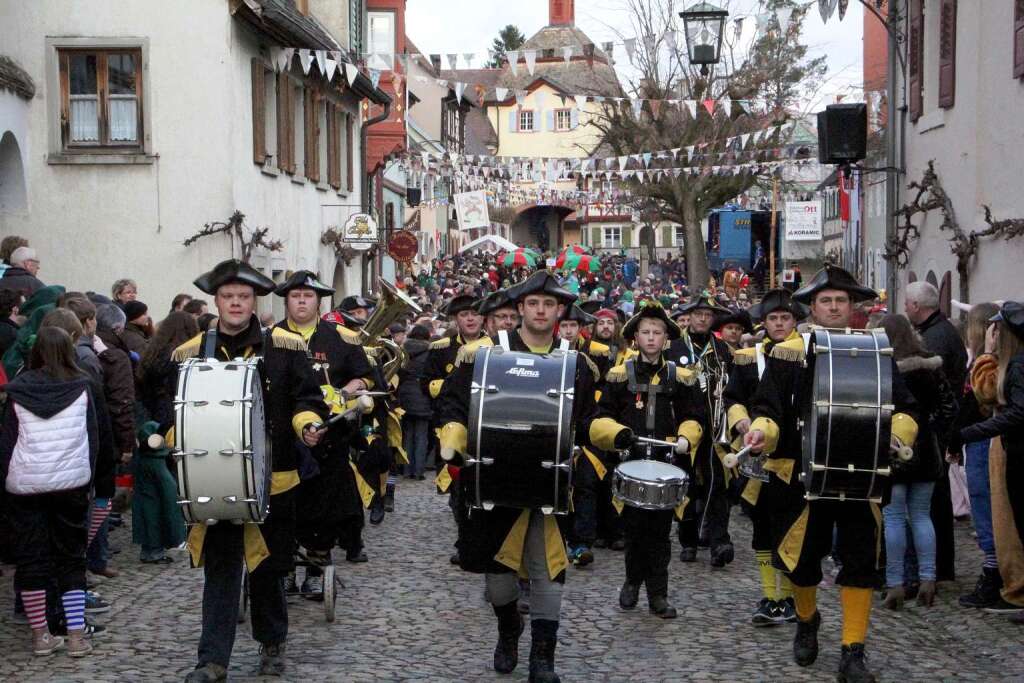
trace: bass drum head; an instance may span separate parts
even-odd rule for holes
[[[252,409],[250,415],[250,447],[252,451],[252,470],[255,489],[253,497],[257,500],[257,508],[254,512],[254,517],[260,522],[268,515],[272,470],[272,457],[270,441],[267,437],[264,409],[262,387],[259,370],[254,369],[251,373],[249,381],[249,388],[252,399]]]

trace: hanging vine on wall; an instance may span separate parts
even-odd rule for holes
[[[909,183],[908,189],[916,192],[911,202],[898,209],[894,214],[898,220],[895,236],[888,241],[886,258],[901,269],[909,264],[912,242],[920,238],[920,229],[912,222],[915,216],[937,209],[942,213],[942,222],[939,226],[940,231],[949,232],[950,251],[957,259],[956,266],[959,278],[960,301],[970,301],[970,277],[973,261],[977,254],[981,238],[1000,237],[1006,241],[1024,234],[1024,219],[993,220],[990,207],[984,204],[986,228],[978,231],[965,232],[957,221],[952,202],[942,185],[934,167],[934,160],[930,160],[921,180]]]
[[[268,239],[270,228],[265,226],[257,229],[250,229],[245,224],[245,215],[237,209],[225,222],[215,221],[204,224],[203,228],[184,241],[184,246],[190,246],[205,237],[222,234],[228,235],[231,240],[233,257],[237,240],[240,252],[240,260],[249,264],[254,248],[259,247],[275,253],[284,250],[284,243],[280,240],[272,240]]]
[[[342,236],[342,231],[332,228],[328,228],[321,236],[321,244],[332,247],[337,257],[343,261],[346,266],[350,266],[353,259],[359,252],[349,244],[343,241]]]

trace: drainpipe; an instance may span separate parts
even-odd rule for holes
[[[361,136],[360,170],[362,181],[361,204],[363,213],[371,213],[371,198],[370,191],[371,185],[366,166],[366,157],[368,141],[368,128],[387,119],[391,110],[391,101],[390,99],[383,104],[384,109],[381,113],[365,121],[361,129]],[[370,287],[364,274],[362,286],[363,294],[368,294]],[[378,244],[378,263],[379,265],[381,248]],[[361,258],[365,267],[365,261]]]
[[[888,125],[887,148],[887,166],[886,209],[887,207],[886,226],[887,247],[895,238],[897,222],[895,214],[899,197],[898,185],[904,173],[903,165],[905,161],[905,131],[907,107],[904,99],[901,104],[897,105],[897,97],[900,92],[906,93],[898,52],[901,48],[896,32],[902,33],[905,22],[903,7],[904,3],[899,0],[889,0],[888,22],[891,29],[888,33],[888,94],[887,113]],[[897,289],[899,281],[898,268],[891,261],[888,265],[888,294],[887,303],[890,311],[896,310]]]

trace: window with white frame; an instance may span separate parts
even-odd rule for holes
[[[621,247],[621,227],[603,227],[603,239],[602,246],[606,248],[614,248]]]
[[[530,132],[534,131],[534,112],[531,110],[520,110],[519,115],[519,132]]]
[[[61,49],[57,51],[58,56],[61,99],[61,142],[64,151],[121,152],[141,149],[144,125],[141,99],[143,74],[141,49]]]
[[[373,65],[389,69],[393,68],[393,57],[395,50],[394,14],[390,12],[371,12],[367,13],[368,29],[367,34],[368,40],[367,51],[370,56],[370,61]]]
[[[674,228],[674,239],[673,246],[683,246],[685,243],[685,228],[681,225],[676,225]]]
[[[560,132],[563,131],[569,131],[572,127],[572,121],[571,110],[567,109],[559,109],[555,111],[555,130]]]

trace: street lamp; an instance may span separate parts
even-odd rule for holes
[[[707,2],[700,2],[678,15],[683,19],[689,59],[691,64],[701,66],[701,75],[708,76],[709,66],[719,63],[725,23],[728,17],[728,12]]]

